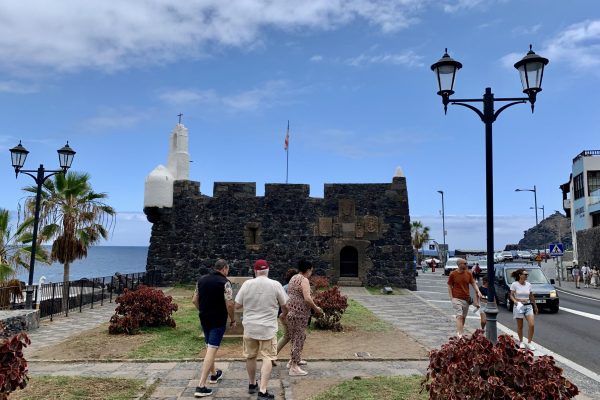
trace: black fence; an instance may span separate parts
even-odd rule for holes
[[[102,277],[89,279],[85,278],[73,281],[37,285],[33,285],[33,307],[40,309],[40,318],[48,318],[52,320],[54,316],[59,315],[68,316],[70,311],[81,311],[85,308],[94,308],[94,304],[102,306],[105,302],[112,303],[116,297],[126,289],[134,289],[141,285],[150,286],[159,286],[162,282],[161,275],[156,273],[148,272],[124,274],[118,273],[112,276]],[[0,309],[21,309],[25,307],[25,290],[20,296],[17,289],[8,287],[9,288],[0,288]]]

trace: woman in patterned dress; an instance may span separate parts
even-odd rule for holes
[[[288,293],[289,299],[287,305],[288,309],[287,322],[287,332],[292,343],[291,348],[290,367],[289,376],[302,376],[307,375],[307,372],[301,369],[299,365],[306,336],[305,330],[310,316],[311,309],[318,315],[322,314],[322,309],[316,305],[311,297],[309,279],[312,274],[313,266],[309,261],[303,260],[298,261],[298,269],[299,273],[293,276],[289,282],[288,287]]]

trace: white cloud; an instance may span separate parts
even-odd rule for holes
[[[0,93],[27,94],[38,92],[39,88],[36,84],[27,84],[19,82],[12,80],[7,81],[0,81]]]
[[[203,90],[187,89],[166,91],[160,94],[159,98],[167,103],[179,105],[187,103],[203,103],[225,108],[234,111],[252,111],[258,109],[270,108],[275,104],[285,102],[287,97],[291,94],[297,94],[304,89],[292,88],[285,80],[272,80],[264,83],[254,88],[237,93],[227,94],[221,94],[212,89],[208,90]]]
[[[416,23],[418,14],[432,1],[412,0],[315,0],[299,4],[296,0],[267,1],[263,0],[190,0],[174,3],[169,0],[122,1],[118,0],[91,1],[65,0],[58,2],[48,2],[44,0],[6,1],[0,5],[2,20],[0,26],[0,67],[19,75],[28,70],[75,71],[87,68],[112,71],[133,66],[169,62],[177,59],[198,57],[208,52],[214,46],[229,46],[250,48],[261,41],[265,29],[294,30],[331,30],[360,18],[386,32],[394,32]]]
[[[398,54],[391,54],[369,55],[362,54],[358,56],[346,60],[345,63],[352,66],[358,67],[371,64],[380,64],[403,65],[411,67],[416,67],[425,65],[422,62],[423,57],[418,55],[413,50],[409,50]]]
[[[445,222],[447,234],[446,241],[450,249],[457,249],[486,250],[486,215],[445,215]],[[524,231],[530,228],[534,225],[531,216],[496,215],[494,219],[494,246],[496,250],[504,249],[507,244],[517,244],[523,237]],[[419,220],[426,226],[430,226],[430,236],[440,243],[443,241],[442,232],[442,218],[438,215],[433,216],[429,215],[423,216],[411,216],[411,221]]]
[[[583,70],[598,67],[600,64],[600,20],[589,20],[571,25],[546,42],[543,47],[534,46],[533,50],[538,54],[549,59],[551,63],[563,63],[568,65],[575,70]],[[514,63],[524,56],[524,53],[510,53],[501,58],[501,62],[506,66],[512,68]]]
[[[454,13],[462,10],[474,8],[482,4],[483,0],[455,0],[457,1],[445,3],[443,6],[444,11],[448,13]]]
[[[141,112],[127,109],[107,108],[100,110],[98,115],[87,119],[82,122],[83,129],[90,131],[101,131],[125,128],[130,128],[136,125],[141,121],[147,118],[147,115]]]
[[[323,56],[319,55],[315,55],[310,58],[311,63],[312,62],[319,62],[323,60]]]

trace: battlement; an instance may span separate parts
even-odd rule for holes
[[[236,198],[249,198],[256,197],[256,182],[215,182],[213,190],[213,197],[217,198],[227,196],[232,196]]]
[[[275,197],[280,198],[288,198],[292,197],[299,198],[308,198],[310,191],[310,186],[307,184],[265,184],[265,198],[271,198]]]

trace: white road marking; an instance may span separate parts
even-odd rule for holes
[[[600,321],[600,315],[593,314],[576,310],[568,308],[563,307],[559,307],[560,310],[564,311],[578,315],[592,319]]]
[[[571,296],[582,298],[588,300],[599,302],[600,302],[600,299],[597,299],[590,297],[580,295],[569,292],[564,291],[558,288],[555,289],[560,292],[561,292],[566,295]]]

